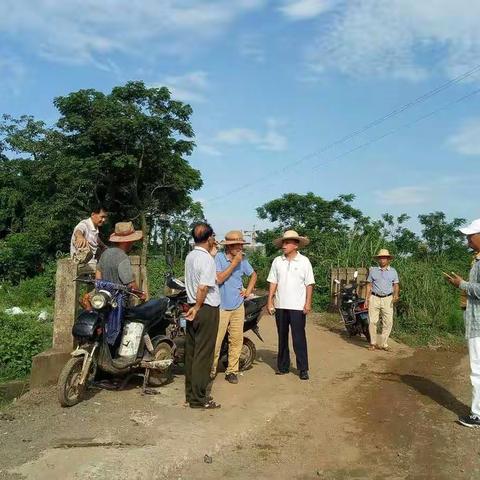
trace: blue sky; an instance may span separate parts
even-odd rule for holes
[[[287,192],[312,192],[329,199],[341,193],[356,193],[355,205],[374,218],[384,212],[417,214],[438,210],[470,219],[480,216],[475,186],[480,178],[480,93],[460,102],[453,102],[479,88],[480,72],[452,84],[431,98],[332,148],[324,148],[395,109],[480,65],[480,3],[469,0],[388,0],[102,0],[3,0],[0,21],[0,112],[14,115],[31,114],[50,123],[57,119],[52,98],[83,88],[94,88],[106,91],[129,80],[143,80],[149,85],[167,85],[175,97],[193,105],[197,148],[190,162],[201,170],[205,186],[193,196],[203,202],[207,216],[220,236],[229,229],[266,225],[256,219],[255,208]],[[393,129],[394,133],[379,141],[372,141]],[[346,154],[350,149],[371,142],[368,146]],[[431,116],[414,124],[418,118],[435,111]]]

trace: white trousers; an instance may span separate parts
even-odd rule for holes
[[[468,345],[471,373],[470,377],[472,386],[472,401],[471,412],[476,416],[480,417],[480,337],[468,339]]]

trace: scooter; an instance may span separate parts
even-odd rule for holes
[[[91,310],[84,310],[79,313],[73,325],[72,332],[77,347],[71,354],[72,358],[66,363],[59,377],[57,385],[57,394],[60,404],[65,407],[73,406],[82,400],[88,388],[92,386],[97,370],[118,376],[126,377],[125,384],[130,375],[143,374],[143,393],[154,393],[147,389],[147,385],[158,387],[168,382],[171,377],[172,355],[175,345],[173,341],[165,335],[151,333],[162,329],[162,323],[168,323],[165,314],[169,306],[169,299],[165,297],[155,300],[151,300],[137,306],[124,309],[122,323],[123,327],[113,345],[108,344],[106,331],[110,312],[119,305],[119,296],[139,298],[144,292],[108,282],[77,278],[76,281],[96,286],[90,298]]]
[[[174,351],[174,362],[177,364],[184,364],[184,352],[186,323],[185,314],[189,309],[184,282],[169,275],[166,283],[169,288],[176,292],[168,296],[170,302],[170,306],[165,315],[170,318],[171,325],[166,333],[175,343],[176,347]],[[245,317],[243,329],[244,333],[251,330],[262,342],[264,341],[259,330],[259,322],[267,302],[268,296],[263,294],[262,296],[253,296],[246,299],[244,303],[245,309]],[[242,348],[239,363],[239,371],[250,369],[256,357],[256,348],[254,342],[249,338],[244,335]],[[221,345],[220,360],[226,369],[228,363],[228,332]]]
[[[369,323],[368,310],[365,306],[365,299],[358,296],[357,291],[358,283],[357,285],[358,271],[355,271],[353,277],[353,282],[350,284],[345,284],[341,286],[338,310],[344,323],[349,336],[361,335],[362,333],[366,338],[370,343]],[[341,285],[340,280],[336,279],[334,280],[337,285]]]

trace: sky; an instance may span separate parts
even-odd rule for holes
[[[256,208],[288,192],[313,192],[329,200],[344,192],[356,194],[354,205],[375,219],[385,212],[408,213],[414,220],[418,214],[441,210],[452,217],[480,218],[478,199],[480,144],[480,2],[469,0],[299,0],[29,0],[3,0],[0,21],[0,113],[32,115],[53,125],[57,118],[52,98],[87,87],[107,91],[130,80],[142,80],[149,86],[168,86],[174,98],[192,104],[196,149],[188,161],[201,171],[204,186],[192,196],[203,203],[206,215],[219,237],[231,229],[265,228],[267,224],[256,217]]]

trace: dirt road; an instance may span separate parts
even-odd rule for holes
[[[311,380],[303,383],[296,375],[275,376],[275,332],[272,318],[263,317],[261,327],[266,343],[256,341],[258,352],[256,366],[241,377],[239,385],[229,385],[219,374],[214,387],[214,397],[224,405],[219,411],[198,411],[183,407],[183,377],[178,377],[157,396],[142,397],[137,387],[121,392],[100,391],[87,401],[70,409],[59,408],[52,390],[31,392],[6,410],[0,418],[0,478],[11,479],[190,479],[381,479],[480,479],[480,433],[455,424],[456,415],[467,412],[470,394],[465,352],[416,350],[395,344],[393,353],[368,352],[362,340],[349,341],[341,328],[330,330],[318,325],[318,317],[312,317],[308,327]]]

